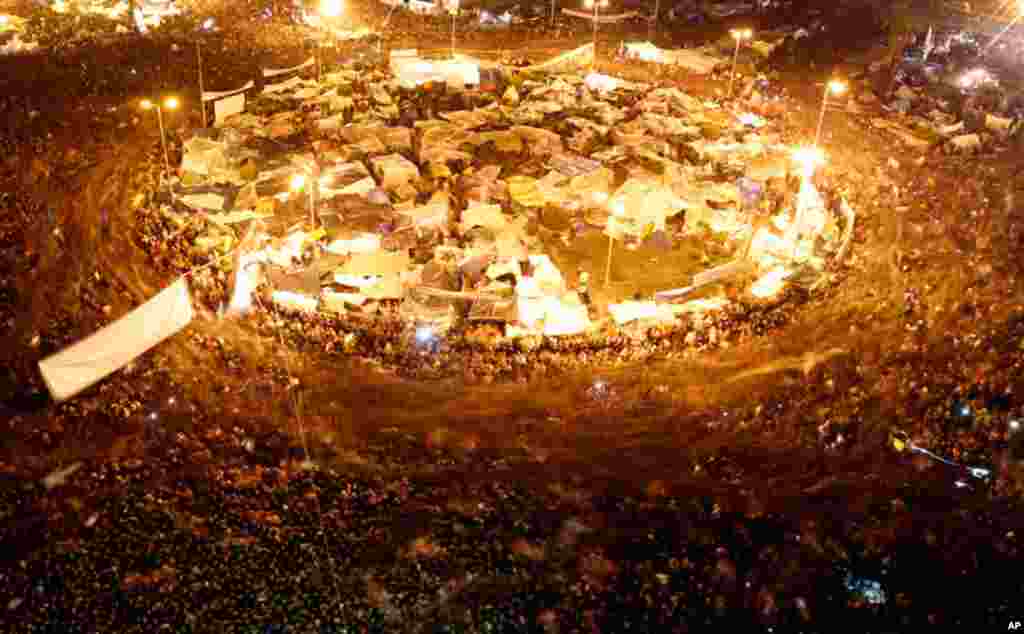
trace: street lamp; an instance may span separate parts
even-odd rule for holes
[[[320,12],[321,16],[329,18],[336,18],[340,16],[342,11],[342,0],[321,0],[320,7]]]
[[[170,176],[171,172],[168,152],[167,147],[165,130],[162,119],[162,112],[164,108],[170,111],[176,110],[181,105],[177,98],[172,96],[164,99],[162,103],[156,103],[148,99],[144,99],[140,102],[140,106],[145,110],[156,109],[157,117],[161,138],[161,142],[164,158],[166,178],[170,181]]]
[[[733,90],[733,86],[736,74],[736,68],[738,60],[738,55],[742,41],[747,40],[752,38],[752,29],[735,29],[730,31],[731,35],[736,41],[729,86],[728,96],[731,97]]]
[[[818,147],[824,117],[827,107],[827,103],[829,94],[841,95],[847,89],[847,85],[842,80],[834,79],[827,82],[824,91],[823,99],[814,141],[814,146]]]
[[[344,0],[320,0],[316,14],[304,16],[305,23],[315,28],[317,32],[311,36],[314,46],[314,56],[316,67],[317,82],[321,82],[322,74],[322,49],[333,44],[336,33],[335,25],[327,23],[330,20],[334,20],[340,17],[344,8]]]
[[[601,7],[606,8],[610,5],[610,0],[584,0],[584,6],[593,9],[593,40],[594,54],[593,63],[596,67],[597,57],[597,40],[599,16],[599,11]]]
[[[324,187],[330,185],[333,180],[332,176],[326,175],[316,180],[316,176],[318,169],[315,165],[307,169],[310,177],[307,183],[307,175],[304,173],[297,173],[293,175],[290,181],[289,188],[291,192],[296,193],[300,192],[308,186],[308,190],[309,194],[308,201],[311,225],[311,230],[316,230],[316,222],[317,210],[316,201],[317,185]]]
[[[456,26],[456,19],[460,11],[460,0],[450,0],[449,12],[451,16],[451,53],[452,59],[455,59],[455,48]]]

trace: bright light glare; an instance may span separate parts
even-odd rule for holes
[[[0,25],[7,25],[9,21],[9,17],[6,15],[0,15]]]
[[[418,343],[423,344],[430,342],[434,337],[434,333],[433,329],[428,326],[422,326],[416,329],[415,337]]]
[[[736,29],[729,31],[734,39],[739,40],[750,39],[752,36],[752,30],[748,29]]]
[[[322,16],[330,18],[335,18],[341,15],[342,9],[342,0],[321,0],[320,7],[320,12]]]
[[[303,187],[305,183],[305,176],[301,174],[296,174],[291,178],[290,185],[290,189],[293,191],[300,191]]]
[[[173,110],[177,109],[180,104],[179,100],[175,97],[169,97],[164,100],[164,107],[169,110]]]
[[[985,68],[978,68],[967,72],[961,76],[959,83],[963,89],[971,89],[990,81],[991,77]]]
[[[1009,426],[1010,430],[1015,432],[1019,430],[1021,425],[1020,421],[1015,419],[1009,422]]]
[[[270,296],[276,304],[299,311],[312,312],[317,309],[318,301],[316,298],[312,298],[302,294],[290,291],[273,291]]]
[[[145,110],[148,110],[153,108],[153,102],[148,99],[143,99],[140,103],[140,107]]]
[[[235,273],[234,290],[227,309],[228,315],[240,315],[249,311],[253,303],[253,295],[260,281],[260,268],[250,265],[260,261],[262,253],[249,253],[241,256],[238,268]]]
[[[828,90],[834,94],[839,95],[846,91],[847,86],[844,81],[838,80],[833,80],[828,83]]]
[[[813,174],[814,170],[825,162],[825,155],[819,148],[813,147],[802,147],[796,149],[793,153],[793,158],[801,167],[804,175],[807,179]]]
[[[750,291],[753,296],[762,299],[774,296],[780,292],[785,286],[785,280],[790,276],[790,272],[783,268],[778,268],[769,272],[759,279],[751,286]]]
[[[209,30],[214,27],[215,22],[213,18],[208,18],[203,22],[202,27],[203,30]]]

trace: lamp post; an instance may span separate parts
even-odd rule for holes
[[[810,194],[810,181],[816,169],[825,163],[825,155],[817,146],[797,148],[793,153],[793,159],[799,165],[801,180],[791,233],[793,240],[793,245],[791,257],[795,257],[798,249],[800,231],[806,199]]]
[[[660,0],[656,0],[655,6],[654,15],[649,25],[649,35],[648,39],[653,45],[654,41],[654,32],[657,26],[657,23],[660,11]]]
[[[171,173],[168,150],[167,149],[165,130],[162,119],[162,112],[164,108],[170,111],[176,110],[180,104],[179,100],[175,97],[167,97],[160,103],[145,99],[140,102],[140,106],[145,110],[155,109],[156,110],[164,159],[166,177],[169,183]]]
[[[749,29],[735,29],[730,31],[732,36],[736,41],[736,45],[731,70],[728,96],[731,97],[733,93],[733,89],[736,73],[736,68],[738,60],[738,55],[742,41],[752,38],[752,31]]]
[[[306,185],[306,178],[304,174],[298,173],[291,178],[290,185],[290,190],[294,193],[299,193]],[[308,202],[311,224],[311,230],[315,229],[315,211],[313,195],[313,189],[312,184],[309,188],[309,197]]]
[[[599,15],[600,8],[609,6],[609,0],[584,0],[584,6],[593,9],[593,44],[594,52],[593,65],[596,66],[597,60],[597,42]]]
[[[332,33],[330,27],[325,23],[325,19],[329,20],[339,18],[343,10],[343,0],[321,0],[319,12],[320,14],[320,25],[325,33]],[[318,43],[315,52],[317,68],[317,78],[318,84],[322,79],[321,48],[327,44]]]
[[[200,92],[200,104],[202,116],[202,125],[204,129],[207,127],[206,111],[205,102],[203,99],[205,90],[204,89],[203,73],[201,51],[201,45],[197,38],[196,44],[197,56],[198,77]]]
[[[818,146],[824,118],[827,107],[828,98],[830,93],[839,95],[845,92],[847,86],[842,80],[834,79],[827,82],[825,86],[821,108],[814,141],[814,147]]]
[[[197,28],[196,41],[198,80],[200,93],[200,104],[203,128],[207,128],[206,103],[203,98],[205,91],[203,73],[203,65],[201,53],[201,41],[198,33],[212,31],[215,27],[215,22],[214,18],[208,18]]]
[[[455,58],[455,48],[456,26],[456,19],[460,10],[460,4],[459,0],[450,0],[449,12],[451,17],[451,56],[454,61]]]
[[[291,177],[289,187],[291,192],[298,193],[308,186],[308,202],[311,226],[311,230],[315,230],[317,225],[317,191],[318,187],[325,187],[329,185],[333,182],[333,176],[327,175],[321,177],[317,179],[318,168],[314,166],[308,169],[309,180],[306,173],[297,173]]]

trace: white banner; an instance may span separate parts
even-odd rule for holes
[[[215,119],[215,126],[221,126],[226,118],[232,115],[244,112],[245,109],[246,97],[245,93],[241,93],[219,100],[214,103]]]
[[[72,397],[126,365],[167,338],[181,331],[193,320],[194,313],[186,280],[182,277],[150,300],[101,330],[40,362],[39,367],[49,390],[56,401],[62,401]]]
[[[248,83],[238,89],[218,92],[206,91],[202,93],[202,101],[205,102],[213,101],[242,92],[252,89],[255,85],[253,81],[249,81]]]
[[[263,77],[272,77],[297,71],[311,66],[315,64],[315,57],[310,57],[308,60],[294,67],[283,69],[263,69],[262,71]]]
[[[590,43],[562,54],[545,62],[528,67],[524,71],[532,72],[539,71],[546,71],[560,69],[567,66],[580,67],[589,65],[594,60],[594,44]]]
[[[633,11],[625,13],[613,15],[609,15],[599,14],[597,18],[598,23],[612,23],[622,21],[629,18],[637,16],[637,12]],[[562,8],[562,12],[565,14],[593,21],[594,17],[593,11],[580,11]]]
[[[293,89],[303,84],[303,81],[300,77],[296,76],[275,84],[268,84],[264,86],[263,93],[274,93]]]

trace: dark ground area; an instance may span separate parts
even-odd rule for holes
[[[860,214],[852,254],[823,288],[792,292],[773,304],[736,308],[695,341],[670,331],[635,343],[628,333],[609,332],[607,346],[581,353],[550,342],[492,347],[448,342],[428,352],[408,352],[395,328],[368,325],[350,348],[336,327],[263,312],[240,324],[205,319],[65,405],[48,403],[35,363],[141,303],[173,278],[165,258],[136,242],[136,195],[151,192],[159,166],[159,139],[128,98],[193,84],[195,56],[160,40],[69,51],[64,59],[6,60],[4,166],[0,181],[0,335],[5,341],[0,389],[0,621],[9,632],[386,632],[664,632],[730,627],[738,631],[911,631],[937,625],[1001,631],[1024,616],[1021,539],[1022,443],[1009,424],[1021,414],[1024,309],[1021,304],[1018,156],[1010,149],[980,156],[908,155],[855,114],[832,114],[824,143],[830,155],[829,178],[845,191]],[[242,28],[225,39],[248,44],[225,55],[209,42],[208,89],[232,88],[271,60],[278,66],[302,60],[307,52],[284,38],[276,51]],[[771,81],[789,97],[785,121],[796,137],[813,130],[821,88],[799,67]],[[988,482],[892,444],[897,431],[936,454],[993,472]],[[432,356],[466,368],[459,379],[425,380]],[[721,83],[667,74],[660,81],[706,95]],[[536,62],[573,42],[538,40],[527,45]],[[79,462],[82,466],[51,490],[40,484],[46,473]],[[196,124],[189,109],[169,122],[172,129]],[[608,65],[607,72],[650,72]],[[495,35],[486,48],[506,49]]]

